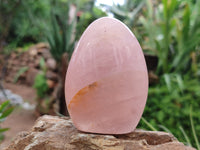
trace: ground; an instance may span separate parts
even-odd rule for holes
[[[26,131],[32,127],[34,123],[37,118],[35,114],[34,110],[24,110],[23,108],[19,107],[17,107],[14,111],[7,119],[2,125],[2,127],[7,127],[11,129],[5,133],[5,138],[3,142],[0,146],[0,150],[1,149],[9,144],[15,136],[18,133],[22,131]],[[31,87],[30,87],[23,85],[18,85],[11,83],[4,83],[4,85],[5,89],[9,89],[10,90],[14,93],[19,95],[22,96],[23,99],[31,104],[35,104],[36,93],[34,89]]]

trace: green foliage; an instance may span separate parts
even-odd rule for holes
[[[37,91],[37,95],[39,98],[43,98],[45,97],[47,92],[49,88],[48,87],[47,80],[45,75],[46,73],[46,69],[45,62],[43,58],[41,58],[40,63],[40,67],[42,70],[42,72],[37,74],[36,78],[35,76],[35,81],[33,86],[36,90]]]
[[[143,0],[125,0],[123,5],[121,5],[117,4],[117,6],[114,2],[112,6],[104,5],[103,6],[107,8],[109,12],[111,12],[114,16],[116,18],[120,20],[130,27],[131,28],[136,25],[137,20],[140,15],[141,15],[141,11],[145,3],[145,1]]]
[[[93,0],[45,0],[41,1],[27,0],[5,0],[0,0],[0,48],[2,43],[9,43],[6,49],[6,52],[11,52],[7,50],[11,50],[16,49],[16,47],[22,46],[27,43],[32,43],[44,40],[47,40],[50,44],[52,56],[59,62],[61,60],[61,56],[65,51],[71,55],[74,48],[75,39],[76,41],[85,29],[91,22],[100,17],[106,15],[102,10],[94,6],[95,1]],[[76,10],[74,16],[69,13],[73,5]],[[79,20],[77,23],[77,14],[78,10],[81,15]]]
[[[6,118],[13,112],[14,108],[15,107],[10,106],[10,101],[6,101],[1,104],[0,105],[0,122],[1,124],[4,120],[5,121]],[[10,129],[8,128],[1,128],[1,125],[0,128],[0,143],[4,138],[3,133],[8,130]]]
[[[61,61],[61,57],[66,51],[70,57],[72,53],[74,48],[75,41],[78,40],[82,33],[87,27],[88,25],[96,19],[103,16],[106,16],[106,13],[105,13],[100,9],[94,6],[95,1],[91,0],[79,0],[72,2],[73,1],[69,1],[65,0],[67,1],[53,1],[51,5],[52,5],[51,14],[51,22],[52,23],[47,26],[48,28],[46,36],[48,43],[50,44],[51,50],[50,49],[52,56],[56,59],[57,63]],[[70,15],[70,10],[73,3],[76,7],[76,11],[74,15]],[[78,16],[80,17],[78,21],[77,20],[76,12],[78,12],[82,15]]]
[[[45,74],[47,70],[47,69],[44,58],[41,58],[39,64],[40,68],[43,72]]]
[[[200,150],[200,144],[198,140],[197,133],[194,126],[193,119],[193,114],[192,107],[190,107],[190,113],[189,115],[191,116],[189,116],[191,128],[192,135],[193,133],[194,141],[195,141],[194,144],[191,144],[191,141],[189,137],[186,133],[182,126],[179,126],[180,131],[183,135],[185,139],[184,140],[183,142],[187,145],[191,147],[195,147],[196,145],[197,149],[198,150]],[[147,120],[142,117],[142,120],[145,125],[150,129],[154,131],[156,131],[158,130],[154,128]],[[160,128],[169,133],[173,134],[169,129],[162,125],[158,125]]]
[[[35,79],[34,86],[35,90],[36,88],[37,94],[40,98],[44,98],[46,94],[46,93],[48,90],[48,85],[47,84],[45,75],[41,73],[42,74],[37,74],[36,78]]]
[[[190,109],[190,121],[193,135],[196,145],[197,149],[200,150],[200,143],[198,139],[194,125],[193,120],[193,116],[192,112],[193,114],[192,110],[192,106]]]
[[[61,60],[62,54],[66,52],[71,55],[73,50],[74,42],[75,42],[73,38],[75,29],[75,22],[76,22],[75,18],[70,18],[69,14],[70,8],[71,3],[68,1],[64,1],[59,3],[56,1],[53,2],[53,5],[60,9],[59,10],[52,8],[51,15],[51,24],[49,25],[49,29],[46,36],[47,36],[47,40],[50,45],[50,52],[57,62],[60,62]]]
[[[144,39],[146,40],[141,40],[142,48],[148,52],[158,56],[159,62],[157,72],[161,74],[173,72],[185,72],[192,67],[192,58],[190,57],[192,53],[196,54],[199,50],[200,42],[200,21],[199,17],[200,13],[200,1],[192,2],[188,1],[168,0],[162,0],[162,3],[157,4],[155,8],[152,0],[146,0],[146,9],[144,9],[144,15],[141,15],[139,21],[142,25],[142,29],[138,29],[140,34],[140,39]]]
[[[183,135],[188,146],[192,146],[189,138],[182,127],[180,125],[179,128]]]
[[[153,131],[157,131],[157,129],[155,129],[143,116],[141,119],[147,127]]]
[[[4,38],[9,34],[10,26],[12,25],[10,25],[12,21],[10,20],[12,19],[14,14],[18,9],[20,7],[20,3],[22,2],[15,0],[12,1],[10,0],[11,1],[7,0],[9,1],[0,0],[0,41]]]
[[[158,129],[166,130],[166,126],[169,131],[170,131],[181,141],[186,141],[182,134],[182,131],[178,130],[181,126],[185,131],[185,132],[193,143],[195,142],[192,132],[187,129],[191,129],[191,125],[188,117],[190,114],[190,106],[194,107],[193,108],[193,112],[192,116],[194,120],[193,124],[195,125],[196,133],[200,133],[200,120],[199,115],[200,117],[199,105],[200,101],[199,96],[200,98],[200,91],[199,93],[200,86],[199,84],[200,80],[196,78],[191,78],[189,74],[181,78],[178,74],[166,74],[161,77],[160,83],[149,88],[149,94],[147,102],[143,116],[152,126]],[[140,127],[144,127],[144,128],[148,127],[144,122],[140,122]]]
[[[22,46],[24,43],[29,42],[37,42],[41,40],[42,40],[43,34],[42,30],[45,30],[46,23],[48,23],[49,17],[50,1],[48,0],[37,1],[31,0],[0,0],[0,41],[4,41],[7,42],[12,45],[12,47]]]
[[[148,0],[125,0],[125,2],[123,5],[119,5],[107,6],[108,10],[113,13],[115,17],[121,20],[133,30],[137,38],[140,42],[144,51],[149,54],[158,56],[159,60],[157,71],[157,74],[161,75],[165,73],[170,73],[174,72],[179,73],[185,73],[190,69],[196,75],[198,71],[198,67],[197,60],[199,59],[200,43],[200,21],[199,17],[200,13],[200,1],[174,0],[164,0],[160,1]]]

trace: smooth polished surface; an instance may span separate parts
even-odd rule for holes
[[[75,126],[81,131],[108,134],[118,134],[129,133],[135,129],[142,115],[146,102],[148,90],[148,78],[146,65],[143,53],[138,41],[132,33],[123,23],[116,19],[104,17],[93,22],[84,32],[72,56],[67,72],[65,86],[65,94],[68,110]]]

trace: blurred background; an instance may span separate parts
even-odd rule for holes
[[[172,133],[177,139],[185,144],[200,149],[199,143],[200,135],[200,0],[117,0],[113,1],[99,0],[0,0],[0,142],[2,147],[8,144],[19,131],[28,130],[39,116],[46,114],[62,116],[63,115],[68,115],[66,108],[64,94],[64,84],[65,76],[70,58],[75,46],[81,35],[88,25],[96,19],[105,16],[115,17],[125,23],[136,36],[143,50],[147,64],[150,84],[148,99],[143,116],[137,128],[149,130],[158,130]]]

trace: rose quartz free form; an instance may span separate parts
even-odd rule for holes
[[[65,94],[68,110],[74,124],[79,130],[87,132],[107,134],[118,134],[129,133],[135,129],[142,115],[146,102],[148,90],[148,82],[147,69],[142,50],[136,38],[128,28],[123,23],[116,19],[104,17],[95,21],[85,30],[72,56],[67,72],[65,86]]]

